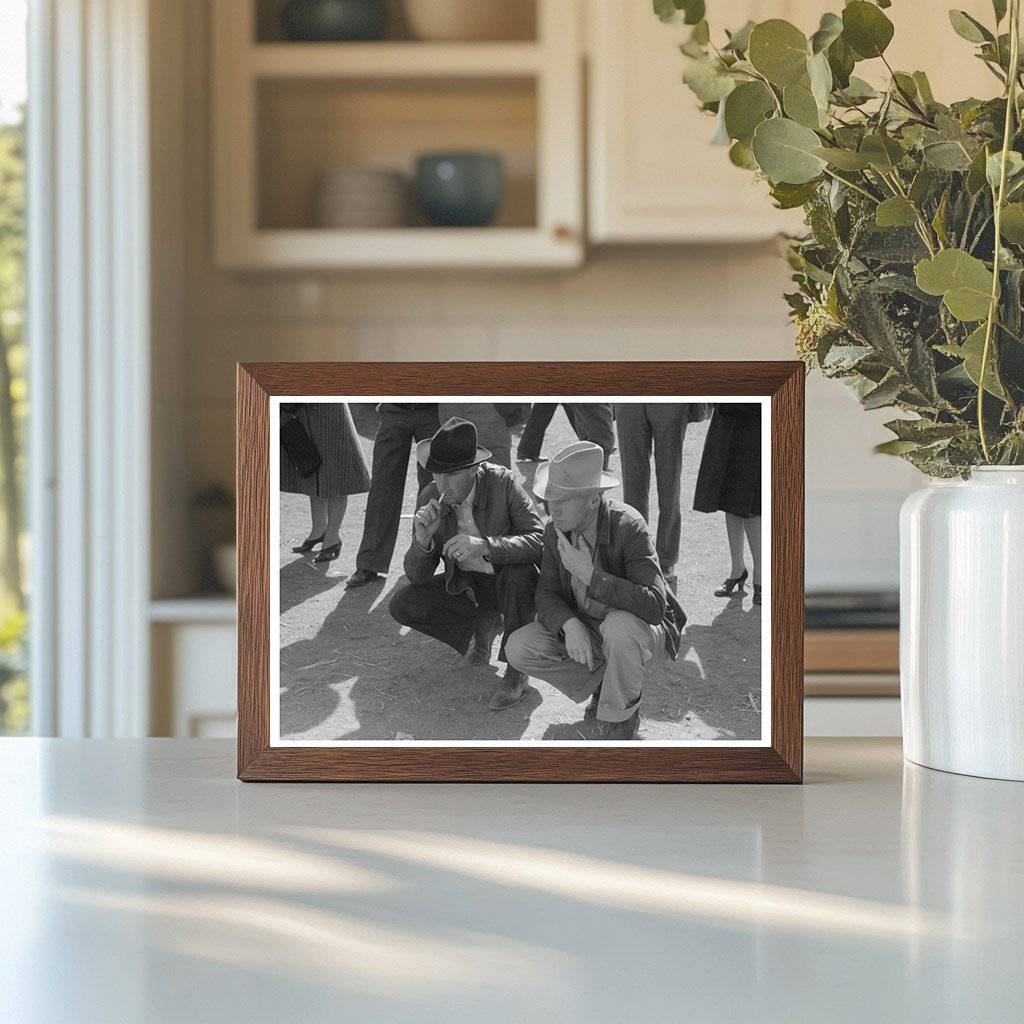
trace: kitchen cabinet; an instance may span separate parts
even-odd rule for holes
[[[664,242],[698,243],[757,240],[802,227],[801,211],[776,211],[769,201],[766,184],[753,182],[751,174],[730,164],[725,147],[709,145],[716,129],[715,120],[699,110],[691,93],[682,83],[678,45],[688,37],[689,27],[661,24],[646,0],[590,0],[588,11],[588,175],[589,235],[594,243]],[[927,70],[936,96],[940,100],[993,95],[998,83],[973,56],[973,47],[955,35],[943,9],[903,1],[885,11],[897,28],[888,57],[895,68]],[[816,28],[822,11],[843,7],[807,0],[737,0],[731,3],[709,5],[714,33],[773,17],[788,19],[808,34]],[[973,0],[960,6],[988,24],[993,19],[989,0]],[[874,80],[886,70],[878,62],[858,64],[858,75]]]
[[[211,7],[214,255],[217,266],[232,269],[279,269],[373,267],[562,267],[577,265],[583,258],[582,89],[579,0],[534,0],[533,38],[478,42],[422,42],[401,33],[373,42],[295,42],[282,38],[274,0],[220,0]],[[411,179],[418,154],[467,150],[497,153],[503,162],[506,185],[494,224],[473,228],[431,226],[411,199]],[[401,172],[407,179],[408,213],[399,226],[324,227],[315,212],[315,194],[330,174],[351,170]]]

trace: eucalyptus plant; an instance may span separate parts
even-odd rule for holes
[[[803,207],[808,232],[784,240],[796,290],[786,296],[796,328],[798,353],[808,366],[851,385],[865,409],[893,407],[905,413],[886,425],[896,436],[875,450],[902,457],[933,477],[968,476],[973,465],[1024,463],[1024,133],[1021,129],[1019,47],[1020,0],[993,0],[989,25],[958,9],[949,12],[950,27],[969,44],[996,81],[998,96],[939,103],[924,72],[894,70],[885,56],[895,30],[885,11],[891,0],[851,0],[840,13],[825,13],[811,36],[783,19],[746,23],[714,43],[703,0],[653,0],[659,18],[692,26],[683,47],[683,79],[705,111],[718,117],[717,141],[728,143],[730,160],[768,182],[773,201],[779,208]],[[886,85],[877,89],[855,73],[864,62],[875,62]]]

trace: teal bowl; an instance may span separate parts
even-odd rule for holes
[[[387,27],[387,0],[288,0],[281,13],[282,28],[286,38],[293,41],[312,42],[367,41],[382,39]]]
[[[415,180],[418,202],[432,225],[442,227],[480,227],[491,223],[503,198],[505,182],[503,161],[499,155],[479,152],[439,152],[424,154],[417,159]]]

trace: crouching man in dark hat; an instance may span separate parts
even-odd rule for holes
[[[495,638],[503,633],[498,658],[505,661],[505,644],[510,633],[535,618],[535,593],[542,547],[542,523],[525,491],[510,470],[487,461],[492,453],[478,446],[475,425],[453,416],[432,438],[417,445],[417,460],[434,478],[420,494],[420,507],[414,517],[412,540],[403,563],[409,583],[395,591],[389,605],[390,615],[400,623],[450,645],[474,664],[489,664]],[[502,710],[518,702],[526,692],[527,678],[510,664],[489,705],[493,710]],[[444,572],[434,572],[442,561]]]
[[[537,620],[515,631],[505,643],[509,666],[549,683],[579,703],[591,698],[584,718],[598,720],[601,740],[627,740],[636,738],[645,675],[650,669],[677,655],[680,635],[686,619],[673,593],[667,588],[647,523],[633,508],[603,495],[619,482],[603,471],[603,449],[590,441],[571,444],[538,470],[533,488],[538,497],[546,501],[551,517],[544,531],[542,564],[536,598]]]

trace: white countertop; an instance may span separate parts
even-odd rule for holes
[[[0,1017],[3,1024],[218,1022],[487,1022],[511,1021],[708,1022],[1005,1022],[1019,1019],[1024,1003],[1024,785],[947,775],[904,764],[894,740],[810,740],[805,786],[243,785],[234,780],[234,747],[229,741],[86,741],[6,740],[0,744]]]

